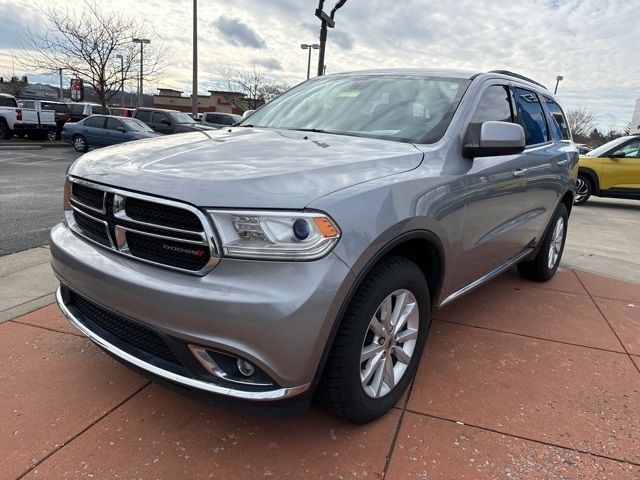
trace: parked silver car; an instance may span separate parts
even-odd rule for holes
[[[61,283],[57,298],[62,311],[76,327],[113,356],[166,385],[230,408],[272,415],[293,415],[305,412],[314,392],[337,414],[355,423],[367,422],[387,412],[399,399],[418,369],[433,312],[515,264],[524,277],[542,282],[554,276],[562,255],[577,172],[578,155],[559,104],[545,87],[511,72],[477,73],[420,69],[355,72],[314,78],[292,89],[255,112],[238,127],[152,139],[88,153],[71,165],[65,187],[65,221],[51,230],[52,266]]]

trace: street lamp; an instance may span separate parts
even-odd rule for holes
[[[150,40],[142,38],[133,38],[131,42],[140,44],[140,73],[138,95],[138,106],[143,106],[143,48],[144,44],[150,44]]]
[[[321,21],[320,40],[320,44],[317,74],[319,76],[323,76],[324,59],[327,34],[327,28],[335,28],[335,23],[334,19],[336,11],[344,5],[347,0],[338,0],[329,15],[323,11],[323,8],[325,0],[319,0],[318,8],[316,9],[315,14]]]
[[[560,81],[562,81],[564,77],[559,75],[559,76],[556,77],[556,83],[554,93],[555,95],[557,92]]]
[[[317,49],[321,48],[319,44],[301,44],[301,48],[304,49],[308,50],[308,62],[307,75],[307,79],[311,78],[310,77],[310,69],[311,55],[312,49]]]
[[[122,92],[121,93],[122,97],[121,102],[121,106],[124,107],[125,102],[124,81],[124,58],[120,53],[115,56],[121,60],[121,88]]]

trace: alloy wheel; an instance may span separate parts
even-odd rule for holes
[[[564,237],[564,219],[561,217],[559,217],[554,228],[551,243],[549,248],[548,259],[548,268],[552,270],[555,266],[560,256],[560,253],[562,249]]]
[[[387,296],[379,306],[370,321],[361,350],[360,363],[360,373],[361,385],[367,396],[374,398],[380,398],[386,395],[398,384],[408,367],[414,352],[418,334],[420,314],[416,298],[409,290],[400,289]]]
[[[79,151],[82,151],[85,147],[85,142],[83,138],[81,137],[77,137],[74,141],[74,148]]]
[[[574,202],[577,203],[581,202],[589,192],[588,187],[585,180],[581,178],[578,178],[577,181],[576,185],[576,189],[574,197]]]

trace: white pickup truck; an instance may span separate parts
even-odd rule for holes
[[[17,101],[12,95],[0,93],[0,140],[9,139],[14,135],[22,136],[27,135],[34,138],[46,138],[48,131],[56,129],[55,112],[48,110],[43,110],[38,113],[35,109],[19,108]],[[38,122],[38,114],[40,118]]]

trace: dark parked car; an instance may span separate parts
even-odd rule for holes
[[[62,130],[65,123],[72,121],[69,105],[67,103],[51,101],[41,101],[41,110],[53,110],[55,115],[56,130],[49,130],[46,137],[51,141],[60,139]],[[21,108],[35,109],[35,100],[19,100],[18,103]]]
[[[203,114],[201,122],[204,125],[210,126],[216,128],[221,128],[231,126],[236,124],[243,120],[242,116],[229,113],[211,112],[207,112]]]
[[[174,110],[149,108],[136,108],[134,115],[135,118],[145,123],[155,131],[159,133],[166,134],[182,133],[195,131],[214,130],[213,128],[204,126],[197,122],[188,114]]]
[[[112,116],[98,115],[93,115],[77,123],[66,123],[62,132],[62,140],[73,145],[76,150],[80,152],[86,152],[89,148],[107,146],[150,137],[159,136],[146,125],[138,120],[130,118],[116,118]]]
[[[106,108],[99,104],[89,103],[86,102],[82,103],[70,103],[68,104],[71,116],[71,122],[77,122],[92,115],[110,115],[110,110]]]

